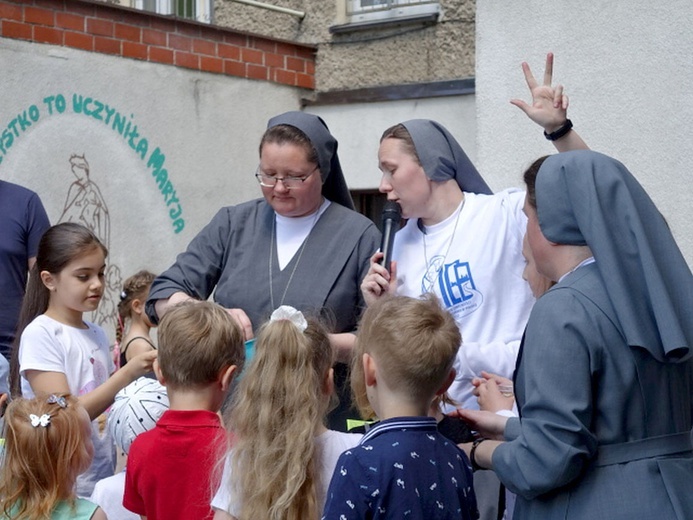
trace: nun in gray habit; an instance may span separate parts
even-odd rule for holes
[[[268,201],[263,198],[222,208],[191,242],[186,251],[177,256],[176,262],[153,282],[147,303],[147,314],[155,324],[159,318],[155,304],[176,294],[203,300],[213,294],[214,301],[228,309],[242,309],[256,331],[277,306],[290,305],[304,312],[327,316],[335,333],[351,332],[356,328],[357,320],[364,305],[359,285],[368,270],[370,257],[379,247],[380,233],[371,221],[353,210],[353,203],[345,182],[337,153],[337,142],[320,117],[300,112],[289,112],[272,118],[268,124],[268,132],[279,126],[292,127],[307,137],[314,149],[322,182],[322,205],[307,237],[286,266],[280,270],[277,253],[276,213]]]
[[[504,432],[506,442],[496,447],[491,456],[492,466],[505,486],[518,495],[514,519],[693,519],[693,454],[691,447],[693,396],[693,277],[662,216],[644,190],[620,162],[595,152],[578,150],[549,157],[537,173],[535,194],[538,224],[544,237],[554,244],[588,247],[586,260],[560,278],[559,283],[538,300],[531,313],[518,362],[514,387],[521,417],[507,420]],[[531,206],[532,185],[527,186]]]

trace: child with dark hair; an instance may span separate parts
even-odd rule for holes
[[[118,304],[118,320],[116,330],[116,344],[118,348],[118,357],[119,365],[123,366],[137,354],[157,349],[150,336],[150,331],[153,326],[145,312],[145,304],[152,283],[156,275],[146,270],[141,270],[125,280],[120,296],[120,300]]]
[[[115,372],[109,349],[109,341],[100,327],[83,319],[83,313],[96,311],[103,295],[107,249],[90,230],[79,224],[66,222],[50,227],[40,240],[36,262],[32,269],[21,311],[16,344],[12,354],[10,380],[14,396],[32,397],[39,394],[68,393],[74,394],[92,419],[92,441],[95,453],[91,467],[76,480],[78,496],[89,497],[96,481],[114,474],[113,444],[108,433],[97,420],[113,402],[116,393],[135,379],[150,371],[157,352],[147,352],[136,357],[122,369]]]

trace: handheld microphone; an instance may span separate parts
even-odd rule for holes
[[[380,249],[383,253],[383,257],[380,263],[389,270],[391,261],[394,236],[398,229],[401,219],[401,206],[395,201],[387,200],[384,206],[382,214],[382,239]]]

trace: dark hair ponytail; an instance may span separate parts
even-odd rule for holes
[[[18,355],[21,336],[28,324],[48,309],[50,294],[48,288],[43,284],[40,274],[44,271],[54,274],[58,274],[72,261],[79,256],[96,248],[100,248],[107,257],[108,251],[95,234],[84,226],[76,223],[67,222],[52,226],[44,233],[39,243],[36,262],[30,272],[25,295],[23,299],[11,355],[9,381],[12,397],[21,396]]]
[[[132,306],[133,300],[138,299],[142,301],[147,297],[152,283],[157,275],[146,270],[141,270],[136,273],[125,280],[120,296],[120,300],[117,306],[118,316],[115,333],[116,340],[116,344],[120,344],[124,335],[125,330],[125,320],[132,318]]]

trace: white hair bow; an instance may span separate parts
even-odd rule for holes
[[[41,415],[40,417],[34,414],[30,414],[29,416],[31,423],[32,427],[47,427],[50,423],[50,415],[46,414]]]
[[[286,305],[282,305],[273,312],[270,318],[270,322],[281,320],[287,320],[294,324],[302,333],[305,331],[308,325],[304,315],[298,310],[293,307]]]

